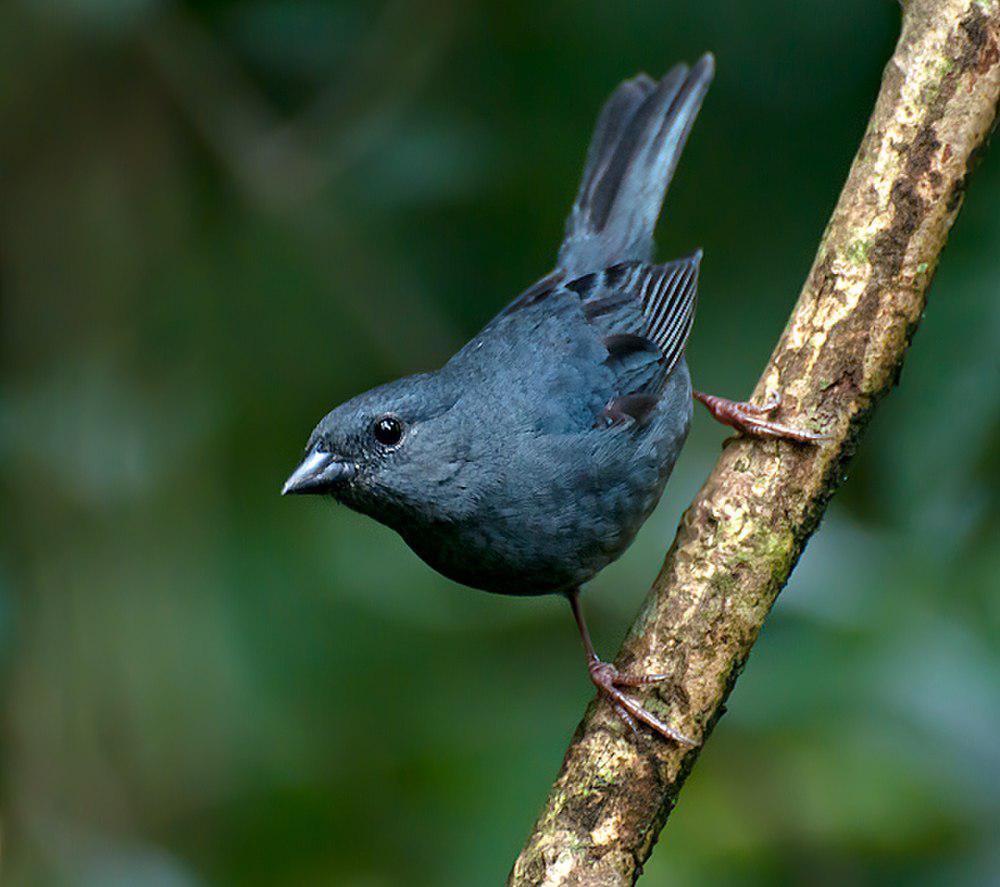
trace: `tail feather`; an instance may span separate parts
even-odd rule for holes
[[[657,86],[657,82],[644,73],[620,84],[605,104],[598,119],[588,150],[584,171],[568,227],[574,225],[573,216],[577,216],[580,223],[586,220],[578,217],[584,213],[593,218],[607,214],[614,192],[609,186],[608,166],[616,156],[624,132],[639,110]]]
[[[567,271],[584,273],[628,260],[651,261],[653,232],[670,181],[687,138],[714,75],[714,57],[707,53],[690,70],[684,65],[676,66],[657,83],[644,74],[621,84],[608,101],[598,119],[577,197],[567,222],[566,233],[559,255],[558,266]]]

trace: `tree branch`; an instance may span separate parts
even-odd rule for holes
[[[709,478],[682,519],[676,539],[616,662],[620,668],[637,673],[672,673],[674,681],[650,692],[644,703],[689,736],[708,738],[767,614],[841,480],[874,407],[896,381],[905,353],[924,310],[926,290],[963,197],[971,162],[982,147],[995,119],[1000,88],[1000,0],[909,0],[903,6],[903,32],[885,72],[873,115],[799,300],[754,394],[758,400],[780,392],[783,423],[831,431],[834,440],[821,448],[740,438],[727,446]],[[632,736],[603,702],[592,703],[570,746],[547,803],[510,875],[511,885],[614,885],[635,883],[699,753],[646,734]]]

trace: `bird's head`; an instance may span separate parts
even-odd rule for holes
[[[456,397],[439,374],[424,374],[406,378],[372,389],[335,408],[322,419],[311,435],[303,459],[284,485],[282,494],[317,494],[330,496],[352,508],[391,525],[420,518],[439,519],[446,500],[453,496],[449,486],[466,463],[462,455],[461,417],[455,415]]]

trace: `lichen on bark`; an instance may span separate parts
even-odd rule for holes
[[[904,4],[901,37],[885,71],[872,117],[797,304],[754,393],[759,400],[781,393],[781,421],[829,431],[832,441],[819,448],[741,439],[730,443],[682,520],[676,538],[616,661],[623,670],[674,675],[673,680],[651,690],[644,702],[688,735],[707,740],[768,612],[843,476],[873,409],[897,379],[907,349],[924,310],[926,291],[968,182],[969,172],[994,123],[1000,91],[1000,0],[910,0]],[[508,879],[511,885],[618,885],[635,883],[699,753],[644,733],[633,737],[602,702],[594,702],[578,728],[546,804]]]

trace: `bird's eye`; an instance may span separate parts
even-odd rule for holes
[[[402,438],[403,432],[403,426],[399,419],[389,414],[378,419],[374,422],[372,431],[375,438],[378,442],[384,446],[394,446],[398,444]]]

